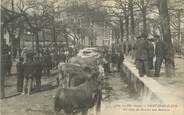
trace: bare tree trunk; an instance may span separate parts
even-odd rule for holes
[[[132,58],[134,58],[134,54],[133,56],[134,52],[134,49],[133,48],[135,44],[134,43],[135,29],[134,18],[133,5],[133,0],[129,0],[129,8],[130,14],[130,18],[131,30],[130,28],[131,32],[130,30],[131,36],[130,42],[131,46],[131,54]]]
[[[43,42],[43,47],[45,47],[45,40],[46,42],[45,35],[45,30],[42,30]]]
[[[123,41],[124,35],[124,26],[123,21],[121,16],[120,19],[120,27],[121,37],[121,41]]]
[[[35,37],[36,47],[36,51],[40,50],[39,49],[39,37],[37,29],[34,33]]]
[[[14,57],[15,51],[15,43],[14,39],[15,41],[14,30],[15,30],[14,26],[14,22],[12,22],[11,25],[11,34],[12,34],[10,38],[11,38],[11,44],[12,42],[11,47],[11,52],[13,55],[12,54],[12,59],[16,58]],[[12,13],[13,11],[14,13],[14,0],[11,0]]]
[[[34,14],[34,22],[36,26],[34,27],[33,28],[33,33],[35,38],[36,46],[36,51],[40,50],[39,49],[39,34],[38,36],[39,32],[38,27],[38,22],[36,16],[36,14]]]
[[[135,35],[135,29],[134,24],[135,26],[134,22],[134,18],[133,7],[133,0],[129,0],[129,7],[130,15],[131,29],[131,38],[133,39]]]
[[[52,27],[53,39],[53,43],[55,47],[57,46],[56,37],[56,31],[55,24],[54,17],[53,15],[52,23]]]
[[[2,26],[1,28],[1,57],[0,62],[1,60],[0,64],[1,62],[1,66],[0,73],[1,73],[0,84],[1,88],[0,89],[0,93],[1,93],[0,97],[2,100],[5,96],[5,87],[4,89],[5,82],[5,78],[4,65],[6,65],[2,62],[4,62],[4,56],[2,52],[4,52],[2,50],[5,48],[3,46],[5,45],[4,38],[4,30]]]
[[[158,6],[160,17],[160,24],[162,32],[163,38],[164,42],[165,40],[166,46],[166,50],[165,61],[166,69],[165,67],[166,72],[166,76],[173,76],[175,75],[174,68],[175,64],[174,63],[174,52],[173,45],[171,40],[170,25],[169,21],[170,21],[169,17],[168,10],[167,0],[158,0]]]
[[[147,22],[146,17],[146,7],[144,2],[146,1],[142,0],[141,1],[142,10],[140,11],[142,11],[143,21],[143,34],[147,36],[147,23],[146,20]]]
[[[5,96],[5,67],[4,69],[5,63],[3,62],[5,58],[5,55],[1,55],[1,67],[0,74],[1,72],[0,86],[1,86],[0,91],[1,94],[0,97],[2,100]]]
[[[178,52],[181,57],[181,41],[182,43],[181,38],[181,18],[180,20],[181,16],[181,10],[178,10],[177,16],[178,22],[178,27],[177,25],[178,29],[177,28],[178,32],[178,49],[179,51]]]
[[[126,7],[126,4],[124,8],[125,21],[125,25],[126,35],[126,39],[129,39],[129,16],[128,11]]]

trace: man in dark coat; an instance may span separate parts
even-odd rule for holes
[[[43,70],[45,75],[49,75],[50,74],[51,64],[51,55],[50,57],[49,53],[45,53],[43,57]]]
[[[166,46],[165,48],[166,45],[164,41],[159,38],[159,36],[155,36],[158,40],[156,44],[155,53],[156,57],[155,66],[155,77],[159,77],[161,66],[165,56],[166,52]]]
[[[23,86],[24,76],[24,72],[23,59],[24,58],[20,57],[19,61],[16,65],[17,71],[17,90],[18,92],[22,92],[23,90]]]
[[[154,51],[154,46],[150,40],[151,39],[147,40],[148,48],[148,63],[149,69],[153,69],[153,65]]]
[[[104,70],[106,73],[110,73],[110,69],[111,57],[108,51],[106,53],[105,51],[104,60],[105,58],[104,63]]]
[[[36,82],[36,87],[38,91],[41,89],[41,80],[43,65],[42,67],[42,62],[40,57],[35,57],[35,70],[36,68],[34,75]]]
[[[24,63],[24,79],[23,94],[29,93],[27,94],[30,95],[33,87],[33,79],[35,71],[35,64],[33,60],[33,56],[31,54],[26,56],[28,56],[27,60],[28,59],[26,63]]]
[[[135,46],[135,58],[136,66],[138,69],[138,70],[140,77],[142,77],[146,74],[147,76],[149,72],[148,61],[148,51],[147,49],[148,47],[146,43],[145,38],[146,38],[145,35],[143,35],[138,37],[137,36],[137,40]]]
[[[116,60],[118,61],[117,66],[118,72],[120,72],[122,61],[123,63],[124,57],[124,56],[122,52],[120,51],[118,51],[117,54],[118,59]]]

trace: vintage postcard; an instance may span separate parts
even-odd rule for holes
[[[184,7],[184,0],[1,0],[1,46],[0,105],[0,111],[1,115],[91,115],[184,115]]]

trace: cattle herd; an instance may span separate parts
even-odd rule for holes
[[[92,57],[83,58],[78,56],[73,58],[69,61],[69,63],[60,62],[58,65],[58,72],[59,74],[57,78],[57,82],[58,88],[55,96],[54,103],[54,110],[56,114],[56,115],[62,110],[68,115],[77,113],[81,112],[82,114],[83,115],[87,115],[88,109],[94,107],[95,105],[97,114],[100,110],[102,94],[102,83],[104,76],[103,76],[104,71],[99,57],[97,58]],[[83,63],[86,62],[86,64]]]

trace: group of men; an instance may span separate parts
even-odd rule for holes
[[[33,86],[35,86],[35,89],[39,91],[41,88],[41,79],[42,75],[46,75],[47,77],[50,73],[51,68],[52,69],[56,69],[58,64],[61,60],[65,62],[66,62],[69,54],[70,53],[62,49],[58,51],[47,48],[42,50],[36,52],[36,53],[25,50],[22,51],[22,55],[19,59],[19,61],[16,66],[17,68],[17,90],[18,92],[22,92],[22,94],[26,94],[30,95],[33,89]]]
[[[147,39],[146,35],[140,35],[142,36],[138,36],[137,39],[135,46],[135,60],[136,66],[138,70],[140,77],[143,77],[145,75],[149,76],[153,76],[150,71],[154,69],[154,75],[155,77],[159,77],[160,75],[161,63],[162,65],[163,60],[166,56],[166,51],[167,51],[165,42],[163,40],[162,41],[158,35],[155,35],[156,41],[155,49],[153,43],[152,44],[151,39]],[[155,65],[153,62],[155,56],[156,58]]]
[[[33,90],[33,86],[37,86],[35,88],[38,90],[40,90],[41,86],[41,79],[43,67],[43,63],[41,57],[37,56],[33,56],[35,55],[32,53],[27,53],[26,56],[27,57],[26,61],[23,60],[26,60],[22,57],[19,58],[19,62],[16,64],[17,72],[17,90],[18,92],[22,92],[22,94],[26,94],[26,92],[29,96]]]
[[[115,47],[113,44],[113,47],[111,49],[107,47],[105,47],[103,52],[104,62],[103,60],[104,65],[103,68],[104,66],[104,71],[108,73],[116,70],[117,71],[119,72],[121,67],[121,65],[124,59],[124,57],[123,53],[119,47]]]
[[[22,54],[16,66],[17,68],[17,91],[30,94],[33,87],[34,80],[35,80],[36,86],[36,87],[39,91],[41,87],[41,76],[44,75],[48,75],[50,74],[50,70],[59,66],[57,66],[62,59],[63,62],[67,62],[69,58],[70,57],[76,54],[73,52],[72,54],[72,49],[70,50],[62,49],[58,50],[50,48],[43,48],[40,50],[35,54],[33,53],[26,53],[26,50],[22,49]],[[153,43],[148,39],[147,39],[145,35],[137,36],[137,40],[133,49],[135,50],[135,60],[136,66],[138,69],[140,77],[142,77],[146,74],[148,76],[150,76],[150,70],[155,69],[154,76],[158,77],[160,72],[161,65],[165,57],[166,47],[166,45],[164,41],[160,39],[158,35],[156,36],[157,40],[155,48],[154,47]],[[117,71],[120,71],[120,67],[124,59],[124,57],[123,53],[118,45],[112,45],[112,48],[104,47],[103,54],[103,67],[105,72],[109,72],[113,71],[113,68],[116,67]],[[153,64],[153,60],[156,55],[156,58],[155,65]],[[11,56],[9,56],[8,55],[6,60],[10,57],[10,61],[7,62],[11,62],[11,57]],[[9,66],[8,65],[7,70],[9,70]],[[10,73],[9,71],[6,72]]]

